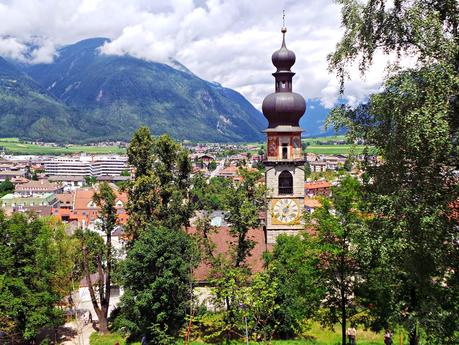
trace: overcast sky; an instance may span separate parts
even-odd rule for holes
[[[207,80],[219,82],[224,86],[237,89],[258,108],[264,97],[274,89],[272,73],[271,54],[281,46],[282,9],[286,9],[287,47],[296,53],[297,61],[292,70],[298,74],[294,77],[294,91],[301,93],[305,98],[320,98],[324,105],[331,107],[337,98],[338,84],[335,76],[327,72],[326,56],[333,50],[343,31],[340,25],[340,8],[331,0],[168,0],[0,0],[0,55],[24,60],[25,44],[32,43],[38,47],[28,59],[33,63],[48,63],[52,61],[58,47],[91,37],[109,37],[113,42],[103,47],[103,52],[109,54],[129,54],[143,59],[164,62],[170,57],[177,59],[197,75]],[[382,59],[376,59],[374,68],[364,79],[357,73],[352,73],[352,80],[346,84],[347,99],[354,104],[379,88],[385,65]]]

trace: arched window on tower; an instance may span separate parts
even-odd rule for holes
[[[278,193],[279,195],[284,194],[292,194],[293,192],[293,178],[292,174],[288,171],[285,170],[280,173],[278,183],[278,189],[279,187]]]

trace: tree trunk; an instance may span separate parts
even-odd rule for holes
[[[409,345],[418,345],[419,343],[419,338],[417,333],[416,328],[412,330],[409,335]]]
[[[341,327],[342,339],[342,345],[346,345],[346,322],[344,314],[343,314]]]
[[[108,326],[108,320],[106,316],[101,316],[103,317],[99,318],[99,334],[107,334],[109,333]]]
[[[346,308],[346,304],[345,293],[344,289],[341,289],[341,310],[342,316],[341,321],[342,341],[342,345],[346,345],[346,325],[347,321]]]

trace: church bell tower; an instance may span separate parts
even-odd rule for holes
[[[302,152],[301,137],[302,130],[299,126],[299,121],[305,112],[306,106],[304,98],[299,94],[292,92],[292,79],[295,74],[290,70],[296,59],[294,52],[287,49],[285,42],[285,35],[287,30],[284,26],[281,31],[283,35],[281,48],[272,54],[272,63],[278,69],[273,74],[275,81],[275,92],[268,95],[263,101],[262,110],[269,123],[268,127],[265,131],[267,135],[267,152],[264,164],[266,168],[265,179],[267,190],[267,220],[266,227],[268,244],[275,243],[277,236],[282,233],[291,234],[296,234],[299,230],[303,229],[302,220],[304,205],[304,157]]]

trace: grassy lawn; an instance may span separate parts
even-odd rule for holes
[[[123,148],[120,148],[116,146],[99,147],[95,146],[77,145],[67,145],[64,147],[57,147],[45,146],[23,143],[17,138],[0,138],[0,147],[2,151],[5,150],[7,154],[43,155],[57,155],[77,153],[84,152],[90,154],[99,154],[124,153],[127,151]]]
[[[339,345],[341,340],[341,336],[337,327],[334,332],[327,329],[323,329],[318,323],[314,323],[311,329],[306,335],[312,339],[308,340],[294,340],[272,341],[271,345]],[[357,345],[383,345],[383,334],[381,333],[377,334],[373,332],[361,329],[357,329]],[[125,339],[121,336],[116,334],[101,336],[95,333],[91,335],[90,341],[90,345],[114,345],[117,341],[121,345],[126,345]],[[399,334],[394,334],[394,344],[399,344]],[[207,345],[206,343],[200,342],[192,342],[188,345]],[[244,345],[246,342],[234,342],[233,345]],[[403,344],[407,344],[407,339],[405,335]],[[262,344],[254,342],[250,342],[251,345]],[[180,345],[184,343],[181,340],[176,343]],[[140,345],[140,343],[136,342],[131,345]]]

